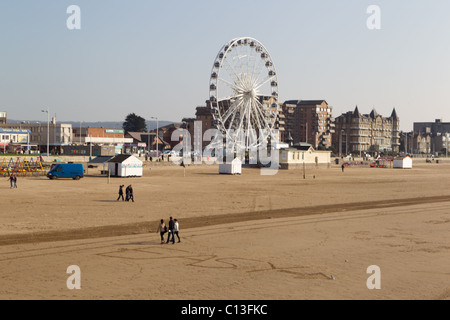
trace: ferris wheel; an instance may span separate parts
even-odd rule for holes
[[[267,49],[256,39],[245,37],[234,39],[224,45],[219,52],[216,58],[212,69],[209,89],[211,110],[216,128],[220,130],[228,142],[227,148],[248,150],[265,145],[274,138],[280,107],[278,103],[278,79],[274,63]]]

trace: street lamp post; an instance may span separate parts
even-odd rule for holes
[[[47,119],[48,117],[47,122],[47,157],[49,157],[49,125],[50,121],[49,116],[49,110],[47,107],[47,110],[41,110],[41,112],[46,113],[47,113]]]
[[[159,122],[158,117],[152,117],[150,118],[156,120],[157,127],[156,136],[156,145],[155,143],[156,153],[158,157],[159,155],[159,140],[158,136],[159,132]]]
[[[80,130],[79,137],[80,141],[79,139],[80,142],[80,145],[82,145],[82,121],[80,121]]]

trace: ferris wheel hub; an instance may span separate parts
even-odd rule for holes
[[[251,89],[243,93],[243,96],[247,99],[256,99],[256,98],[258,95],[258,91],[255,89]]]

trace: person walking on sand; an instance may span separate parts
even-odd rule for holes
[[[126,196],[125,201],[128,202],[130,198],[129,186],[127,186],[125,192]]]
[[[342,164],[342,171],[343,173],[345,169],[345,165],[343,164]]]
[[[133,203],[134,201],[134,197],[132,185],[129,185],[127,189],[128,189],[128,192],[127,193],[129,198],[128,201],[131,200],[132,200]]]
[[[159,231],[161,239],[161,244],[164,244],[164,236],[166,232],[167,234],[167,226],[165,224],[163,219],[161,219],[160,223],[157,230],[157,234]]]
[[[14,184],[14,188],[17,188],[17,175],[15,175],[13,180]]]
[[[13,188],[14,178],[13,174],[12,173],[8,179],[10,182],[10,188],[12,189]]]
[[[126,192],[126,196],[125,201],[128,202],[130,201],[132,196],[132,192],[131,185],[129,185],[128,187],[127,185]]]
[[[119,197],[117,199],[118,202],[120,199],[121,197],[123,202],[124,200],[125,202],[124,195],[123,189],[124,185],[120,185],[119,190]]]
[[[170,238],[172,234],[172,241],[174,245],[174,232],[173,234],[174,228],[174,221],[172,217],[170,217],[169,225],[168,230],[168,238],[166,243],[167,245],[170,241]]]
[[[175,235],[176,235],[178,239],[178,243],[182,242],[181,241],[179,235],[179,224],[177,220],[178,219],[174,219],[174,226],[172,239],[172,243],[176,242],[175,241]]]

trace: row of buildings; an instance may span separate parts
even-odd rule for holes
[[[402,150],[406,150],[406,153],[421,154],[434,154],[443,153],[447,154],[450,143],[450,123],[443,122],[442,119],[436,119],[435,122],[420,122],[414,123],[413,132],[402,135]]]
[[[369,114],[361,114],[357,106],[354,111],[343,114],[337,118],[333,118],[333,109],[326,100],[288,100],[281,104],[281,110],[277,126],[280,132],[280,141],[293,144],[305,143],[309,144],[316,150],[334,149],[335,153],[343,154],[369,152],[399,152],[401,144],[400,125],[400,120],[395,109],[389,117],[383,117],[374,110]],[[201,121],[203,132],[214,127],[214,121],[208,101],[206,107],[197,107],[195,118],[184,118],[183,122],[193,136],[194,121]]]
[[[107,155],[109,156],[124,153],[133,153],[137,154],[152,150],[168,148],[168,144],[161,139],[156,139],[156,133],[149,133],[133,132],[125,133],[124,129],[110,128],[75,127],[70,124],[58,123],[54,117],[47,123],[33,123],[29,122],[15,123],[8,123],[6,112],[0,112],[0,153],[47,153],[47,147],[50,154],[93,156]]]
[[[281,111],[277,126],[280,131],[280,141],[293,144],[305,143],[310,144],[315,150],[332,149],[336,154],[389,153],[429,154],[447,153],[450,136],[450,123],[446,123],[439,119],[434,122],[422,122],[414,123],[414,128],[412,132],[401,132],[400,127],[400,119],[395,107],[389,116],[380,115],[374,108],[369,114],[361,113],[357,105],[353,111],[349,111],[337,117],[333,118],[333,109],[326,100],[288,100],[281,104]],[[202,125],[202,132],[215,127],[209,101],[203,106],[197,107],[195,117],[183,119],[181,127],[187,128],[193,137],[194,131],[194,122],[199,121]],[[170,140],[170,134],[164,137]],[[203,142],[203,147],[209,142]]]
[[[391,152],[395,153],[428,154],[445,153],[449,144],[450,124],[442,121],[415,123],[413,132],[400,132],[400,118],[394,109],[389,117],[384,117],[373,110],[368,114],[361,113],[358,107],[333,119],[333,108],[324,100],[290,100],[281,104],[281,111],[277,125],[280,132],[280,142],[293,144],[307,143],[317,150],[333,150],[336,155]],[[55,117],[48,123],[7,123],[7,112],[0,112],[0,152],[24,150],[32,150],[46,154],[48,146],[50,153],[70,155],[111,155],[123,153],[146,154],[151,151],[172,149],[183,137],[177,137],[172,142],[173,134],[176,130],[187,129],[193,138],[196,120],[201,123],[201,132],[196,133],[203,135],[206,130],[215,128],[214,121],[208,101],[205,106],[196,108],[195,118],[185,118],[179,123],[170,124],[147,133],[137,132],[125,133],[123,129],[93,128],[74,127],[70,124],[57,123]],[[201,147],[193,144],[201,142],[191,139],[192,146],[205,148],[209,141],[202,141]]]

